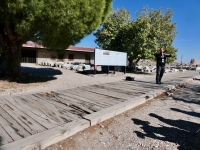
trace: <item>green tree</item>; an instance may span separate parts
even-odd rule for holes
[[[19,1],[11,0],[0,0],[0,45],[5,55],[6,69],[5,73],[9,76],[19,76],[21,71],[20,68],[20,59],[22,44],[27,41],[30,40],[43,44],[46,47],[52,49],[64,49],[71,45],[78,43],[83,37],[89,34],[97,28],[104,22],[111,10],[112,0],[48,0],[17,0]]]
[[[154,54],[158,52],[159,47],[163,47],[166,51],[166,53],[171,53],[173,57],[172,57],[166,61],[171,62],[176,59],[176,54],[177,50],[172,46],[172,44],[176,35],[176,24],[172,23],[171,20],[173,14],[171,9],[167,9],[163,14],[161,9],[155,10],[144,7],[141,11],[137,13],[137,19],[128,19],[124,22],[118,19],[119,20],[115,26],[115,18],[109,16],[110,20],[108,21],[112,23],[110,26],[114,27],[119,25],[118,24],[124,24],[119,28],[111,28],[115,31],[108,34],[113,36],[110,37],[102,31],[108,31],[109,28],[107,26],[108,20],[104,23],[102,27],[97,31],[95,35],[97,38],[96,43],[102,48],[109,48],[113,50],[122,51],[126,51],[128,54],[129,66],[135,66],[140,59],[148,59],[155,60]],[[117,13],[115,12],[111,15],[119,17],[124,17],[124,15],[120,16],[122,14],[113,15]],[[124,12],[129,12],[123,9],[122,9]]]
[[[113,11],[111,13],[103,24],[94,34],[95,37],[96,35],[96,39],[95,41],[100,48],[109,50],[122,51],[123,49],[123,39],[121,33],[121,31],[127,24],[130,20],[130,12],[129,12],[124,8],[120,9]]]

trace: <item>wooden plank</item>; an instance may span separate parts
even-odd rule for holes
[[[71,102],[71,104],[69,104],[79,108],[84,111],[90,114],[94,112],[94,111],[93,111],[87,108],[91,108],[93,105],[88,103],[88,102],[88,100],[82,97],[78,97],[74,95],[74,97],[75,97],[75,98],[80,100],[80,103],[77,103]],[[60,93],[56,93],[56,94],[59,98]],[[87,101],[87,102],[81,102],[83,101]],[[73,97],[72,98],[73,95],[71,95],[72,99]],[[94,108],[92,109],[94,110]]]
[[[97,109],[98,110],[103,108],[105,107],[100,104],[96,104],[92,101],[87,98],[75,95],[74,94],[69,92],[69,90],[66,94],[66,92],[57,91],[57,95],[60,97],[64,98],[66,101],[70,101],[70,103],[74,103],[74,102],[79,104],[87,106],[89,108]]]
[[[126,89],[128,89],[142,92],[147,92],[152,89],[150,88],[138,86],[134,85],[136,86],[131,86],[127,84],[123,84],[121,85],[116,85],[114,86],[120,87]]]
[[[121,83],[122,85],[135,86],[146,88],[151,88],[156,89],[161,88],[159,87],[163,85],[152,84],[154,83],[150,84],[152,83],[147,83],[138,81],[134,81],[134,84],[133,84],[129,82],[123,82]]]
[[[3,118],[1,114],[0,115],[0,124],[4,129],[9,136],[14,140],[18,140],[22,138],[16,131],[16,130],[13,129],[9,124],[9,122],[8,122]]]
[[[16,122],[17,121],[13,119],[7,112],[2,109],[2,107],[0,107],[0,114],[8,123],[11,128],[13,128],[14,131],[15,129],[16,134],[17,134],[21,137],[23,138],[32,135],[21,126]],[[12,136],[11,134],[10,136]]]
[[[95,104],[99,103],[102,104],[107,107],[112,106],[114,104],[119,103],[119,101],[117,101],[117,98],[115,98],[103,95],[90,92],[89,92],[85,90],[78,90],[80,91],[79,93],[77,89],[76,91],[70,90],[69,92],[80,97],[85,97],[93,103]]]
[[[2,146],[0,146],[0,150],[20,150],[43,149],[51,145],[59,142],[73,135],[78,132],[90,127],[90,123],[88,120],[82,119],[80,120],[71,122],[51,129],[34,135],[28,137]]]
[[[1,105],[4,110],[5,111],[11,116],[25,129],[30,133],[33,134],[35,134],[42,131],[46,130],[46,129],[33,119],[24,113],[16,107],[9,102],[4,99],[1,99],[0,104],[1,102]]]
[[[121,87],[120,88],[116,86],[106,85],[99,85],[95,87],[105,89],[111,91],[118,92],[129,95],[134,96],[138,96],[138,92],[134,90],[131,90],[127,88]]]
[[[68,102],[64,100],[66,99],[59,99],[60,102],[61,100],[63,104],[64,103],[69,106],[73,108],[75,109],[73,110],[78,110],[79,112],[78,111],[79,116],[83,116],[85,112],[87,114],[93,113],[94,112],[88,109],[88,108],[84,106],[84,104],[73,103],[75,102],[71,101],[69,104],[69,100]],[[50,101],[53,99],[46,97],[44,98]],[[55,99],[53,100],[58,100],[57,98]],[[41,95],[36,95],[39,96],[41,97]],[[55,94],[54,97],[55,98]]]
[[[143,90],[135,88],[136,89],[130,88],[132,89],[128,88],[124,87],[126,86],[121,86],[115,85],[114,87],[110,85],[106,85],[106,87],[113,88],[119,90],[125,91],[132,92],[134,96],[137,96],[142,94],[146,94],[147,92],[147,90]]]
[[[128,110],[140,105],[146,102],[145,98],[136,98],[129,101],[126,101],[122,103],[120,103],[114,106],[112,106],[101,111],[88,115],[87,115],[83,117],[87,119],[90,120],[91,124],[91,126],[95,125],[101,122],[111,118],[115,116]]]
[[[58,126],[59,124],[50,118],[46,116],[43,112],[36,108],[35,110],[33,107],[33,103],[35,103],[31,101],[30,98],[22,98],[24,97],[19,98],[9,97],[10,98],[6,98],[6,99],[20,110],[22,111],[29,116],[35,120],[43,126],[48,129]]]
[[[59,97],[64,97],[66,101],[70,101],[70,102],[74,103],[74,102],[79,104],[83,104],[87,103],[87,107],[90,109],[91,109],[96,112],[97,111],[101,110],[107,107],[109,107],[109,105],[105,104],[99,100],[99,102],[95,101],[95,98],[94,100],[90,100],[89,98],[84,95],[81,96],[87,99],[87,101],[83,100],[81,100],[75,99],[78,97],[74,98],[73,99],[73,95],[70,95],[71,97],[68,96],[69,91],[68,93],[63,93],[63,91],[56,91],[59,93]],[[72,92],[71,94],[73,94]]]
[[[109,96],[112,97],[119,98],[120,101],[122,99],[127,100],[125,99],[132,97],[129,95],[117,92],[105,90],[106,89],[95,88],[91,88],[89,89],[85,89],[85,90],[96,93]]]
[[[41,94],[34,94],[30,96],[32,97],[31,98],[36,101],[40,103],[44,103],[51,107],[52,107],[57,110],[54,110],[60,112],[58,113],[62,115],[61,117],[62,119],[64,114],[64,118],[66,118],[68,120],[76,120],[80,119],[80,116],[75,115],[69,112],[73,111],[72,112],[75,110],[72,108],[71,108],[64,104],[58,101],[51,100],[47,100],[49,99],[45,97],[40,95]],[[38,107],[37,104],[36,107]]]
[[[13,141],[13,140],[6,132],[0,124],[0,146],[6,144],[7,144]],[[1,146],[0,149],[1,150]]]
[[[71,120],[73,119],[66,115],[65,116],[66,110],[56,106],[57,105],[54,105],[45,101],[43,101],[37,98],[33,97],[27,101],[29,101],[29,103],[27,103],[29,106],[37,110],[42,112],[47,118],[49,118],[60,125],[66,123],[73,121]]]
[[[78,88],[80,89],[72,90],[68,90],[65,92],[62,91],[61,93],[65,94],[66,96],[68,92],[69,92],[76,95],[81,96],[87,99],[89,103],[93,103],[91,104],[96,105],[104,108],[113,105],[113,103],[108,101],[107,99],[111,100],[110,99],[111,97],[105,95],[89,92],[87,91],[82,88]]]

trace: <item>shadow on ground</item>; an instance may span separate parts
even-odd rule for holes
[[[193,85],[188,85],[185,87],[179,90],[173,95],[173,99],[176,101],[181,101],[185,103],[191,104],[195,104],[200,105],[200,101],[199,97],[200,93],[200,88],[199,84],[195,84]],[[199,82],[198,80],[197,82]]]
[[[95,71],[93,70],[87,70],[83,71],[77,71],[76,73],[84,75],[89,75],[102,74],[107,74],[107,73],[100,71],[93,72]],[[111,73],[110,71],[109,73]]]
[[[184,118],[176,120],[168,119],[153,113],[150,113],[149,116],[158,120],[162,123],[155,126],[151,125],[151,123],[147,121],[142,120],[133,118],[132,121],[137,125],[141,126],[141,128],[144,132],[137,131],[133,131],[137,134],[138,137],[143,138],[148,137],[154,139],[171,142],[178,145],[178,149],[182,150],[183,149],[200,149],[200,124],[191,121],[185,120],[184,119]],[[199,84],[189,84],[178,90],[177,89],[173,96],[173,100],[177,101],[178,102],[183,102],[187,104],[191,104],[198,105],[200,104],[199,94],[200,90],[200,88]],[[170,108],[171,111],[180,113],[185,114],[189,116],[200,118],[200,112],[182,110],[177,108]]]
[[[176,120],[166,119],[162,117],[152,113],[148,115],[155,118],[156,118],[160,121],[168,125],[164,126],[166,125],[160,125],[160,127],[157,127],[150,125],[150,122],[141,120],[139,119],[132,119],[134,123],[134,124],[142,126],[141,128],[141,130],[142,128],[144,133],[138,131],[134,131],[137,135],[139,137],[144,139],[146,137],[163,141],[166,141],[171,142],[178,145],[178,149],[182,150],[185,149],[200,149],[200,132],[196,133],[200,127],[200,124],[194,123],[189,121],[181,120]]]
[[[54,76],[57,75],[61,75],[62,73],[61,71],[56,69],[50,68],[41,68],[25,67],[21,67],[21,72],[22,72],[20,77],[17,77],[13,79],[11,78],[4,77],[0,77],[0,80],[7,80],[13,82],[22,83],[26,84],[29,83],[46,82],[48,81],[58,79]]]

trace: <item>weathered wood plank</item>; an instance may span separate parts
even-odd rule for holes
[[[57,93],[59,97],[63,97],[66,101],[71,101],[69,102],[74,104],[74,102],[78,104],[84,105],[88,107],[89,108],[97,109],[98,110],[104,108],[102,105],[98,104],[96,104],[87,98],[75,95],[75,94],[68,92],[67,93],[65,92],[57,91]]]
[[[6,100],[5,99],[1,99],[1,102],[0,100],[1,105],[4,110],[5,111],[11,116],[24,128],[30,133],[33,134],[37,134],[35,133],[41,132],[45,130],[46,130],[46,129],[33,119],[24,113],[12,104]],[[9,99],[8,97],[5,98]]]
[[[69,92],[80,97],[85,97],[83,98],[88,97],[86,98],[92,102],[92,103],[97,104],[99,103],[102,104],[107,107],[112,106],[112,105],[117,103],[120,102],[116,99],[118,98],[115,98],[103,95],[90,92],[89,92],[85,90],[80,90],[80,91],[79,93],[76,89],[76,91],[70,90]]]
[[[117,92],[105,90],[106,89],[95,88],[91,88],[89,89],[85,89],[85,90],[96,93],[109,96],[112,97],[119,98],[119,100],[123,99],[123,101],[126,100],[126,99],[132,97],[129,95]]]
[[[129,89],[138,91],[147,92],[153,88],[142,87],[137,85],[132,86],[134,85],[122,84],[120,85],[116,85],[114,86],[120,87],[125,89]]]
[[[159,87],[163,85],[158,85],[154,83],[151,83],[139,81],[134,81],[134,83],[132,83],[125,81],[127,82],[122,82],[119,84],[130,86],[136,86],[146,88],[151,88],[156,89],[161,88]]]
[[[87,108],[91,108],[93,105],[88,103],[88,100],[85,98],[76,96],[72,94],[70,94],[70,97],[73,98],[79,99],[80,103],[76,103],[72,102],[69,104],[79,108],[84,111],[90,114],[94,112],[95,111],[93,111]],[[61,93],[55,93],[55,96],[60,97]],[[63,99],[63,102],[65,102],[65,99]]]
[[[26,97],[22,98],[24,97],[19,98],[9,97],[8,101],[18,108],[18,109],[22,111],[29,116],[35,120],[43,126],[48,129],[58,126],[59,124],[51,119],[52,118],[47,117],[43,112],[37,109],[33,108],[33,103],[35,103],[31,101],[30,98]]]
[[[139,95],[148,93],[149,89],[139,88],[136,87],[132,88],[134,87],[124,86],[115,86],[115,88],[127,90],[128,89],[131,93],[131,91],[137,94],[136,95],[136,96]]]
[[[14,140],[18,140],[22,138],[19,134],[16,133],[16,132],[9,124],[5,119],[5,117],[4,119],[0,113],[0,124],[11,138]]]
[[[133,90],[128,89],[130,88],[120,87],[120,88],[116,86],[106,85],[100,85],[96,86],[98,88],[105,89],[109,91],[112,91],[121,93],[133,96],[138,96],[139,95],[137,91]]]
[[[88,120],[82,119],[80,120],[71,122],[54,128],[37,134],[30,136],[24,139],[21,139],[5,145],[1,146],[0,145],[0,150],[24,150],[43,149],[51,145],[61,141],[73,135],[78,132],[90,127],[90,123]]]
[[[95,125],[101,122],[113,117],[130,109],[142,104],[146,102],[145,98],[136,98],[129,101],[126,101],[105,109],[101,111],[88,115],[87,115],[83,117],[91,121],[91,126]]]
[[[67,104],[65,105],[72,107],[70,108],[74,108],[72,109],[74,110],[69,112],[74,112],[79,113],[77,115],[82,116],[85,114],[83,113],[89,114],[93,112],[94,111],[89,110],[88,108],[83,105],[85,104],[74,103],[73,101],[69,102],[70,101],[65,101],[65,99],[64,99],[59,96],[58,97],[54,95],[54,100],[63,101],[61,102]],[[50,101],[52,101],[52,99],[47,97],[44,98]],[[41,95],[37,95],[40,96],[41,98]],[[56,97],[58,98],[55,98]]]
[[[35,97],[31,97],[33,98],[29,99],[29,103],[28,103],[30,107],[32,107],[37,110],[42,112],[47,118],[49,118],[60,125],[65,123],[73,121],[72,120],[72,118],[71,118],[66,115],[65,116],[66,110],[61,108],[62,107],[57,107],[57,106],[52,104],[45,101],[43,101]]]
[[[116,89],[118,89],[131,92],[145,91],[147,91],[143,89],[145,88],[143,88],[140,89],[140,87],[134,87],[124,84],[126,85],[117,84],[113,85],[109,84],[104,84],[106,85],[102,85],[104,86]]]
[[[87,91],[82,92],[84,93],[76,93],[76,95],[85,97],[91,100],[94,104],[95,105],[102,105],[104,108],[112,106],[112,105],[117,103],[120,102],[116,100],[117,98],[115,100],[115,98],[104,95],[96,94],[98,93],[94,93]]]
[[[34,99],[41,103],[41,102],[50,103],[50,105],[53,105],[59,113],[65,116],[67,118],[65,119],[72,120],[79,120],[80,118],[80,116],[75,115],[69,112],[73,112],[75,109],[72,108],[63,103],[62,104],[62,99],[58,98],[60,99],[54,99],[50,98],[49,100],[49,97],[43,96],[39,94],[33,94],[32,97]],[[62,118],[64,117],[62,116],[61,116]]]
[[[7,144],[13,141],[13,140],[6,132],[0,124],[0,146],[6,144]],[[1,150],[1,146],[0,149]]]
[[[113,86],[115,87],[111,87],[112,88],[124,91],[132,92],[133,96],[137,97],[138,96],[142,94],[146,94],[148,90],[139,89],[135,88],[135,89],[123,86]],[[107,86],[109,87],[111,86]]]
[[[15,129],[16,134],[17,134],[22,138],[32,135],[21,126],[17,123],[17,121],[12,118],[7,112],[3,110],[1,106],[0,107],[0,114],[8,123],[11,128],[13,128],[14,131]],[[11,134],[10,136],[12,136]]]

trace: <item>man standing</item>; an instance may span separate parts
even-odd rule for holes
[[[156,54],[155,55],[157,62],[156,78],[156,83],[159,84],[163,84],[161,81],[163,75],[165,71],[166,56],[167,57],[171,57],[171,54],[164,54],[164,49],[162,48],[160,48],[160,53]]]

